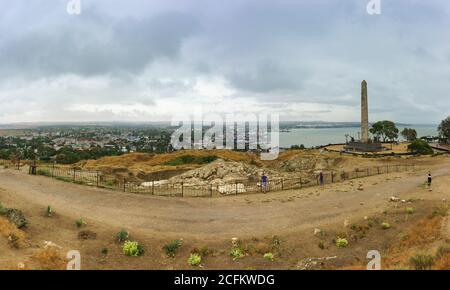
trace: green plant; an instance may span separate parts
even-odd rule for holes
[[[450,248],[447,244],[446,246],[440,246],[437,251],[436,256],[437,259],[439,259],[446,255],[450,253]]]
[[[323,250],[324,248],[325,250],[325,245],[323,241],[320,241],[318,245],[319,248]]]
[[[19,227],[19,229],[27,226],[28,222],[21,210],[10,208],[3,208],[2,211],[2,215],[4,215],[11,223],[15,224],[18,229]]]
[[[53,210],[51,206],[49,204],[46,210],[46,214],[49,218],[50,217],[53,215]]]
[[[383,222],[381,225],[382,229],[387,230],[385,229],[390,229],[391,227],[392,226],[388,223],[387,222]]]
[[[414,269],[419,270],[429,270],[434,264],[434,260],[433,256],[425,254],[418,254],[410,258],[410,262]]]
[[[434,151],[433,150],[429,144],[425,141],[420,139],[417,139],[407,146],[408,151],[414,152],[420,154],[426,155],[433,154]]]
[[[238,248],[235,248],[231,249],[231,250],[229,254],[230,254],[230,255],[233,259],[234,260],[244,257],[244,253],[243,253],[242,249]]]
[[[104,255],[107,255],[108,253],[108,248],[105,247],[101,249],[101,253]]]
[[[121,243],[128,239],[129,238],[129,234],[126,230],[122,229],[116,234],[116,237],[117,241]]]
[[[337,238],[335,242],[336,246],[339,248],[343,248],[348,246],[348,242],[347,239],[343,238]]]
[[[407,207],[405,210],[407,214],[413,214],[414,213],[414,209],[410,207]]]
[[[86,225],[86,223],[81,217],[79,220],[78,218],[75,222],[75,223],[78,228],[80,228],[85,225]]]
[[[202,259],[200,255],[195,253],[189,255],[191,256],[189,257],[188,260],[189,265],[194,266],[199,266],[200,264]]]
[[[144,252],[144,250],[142,246],[136,241],[132,241],[126,240],[123,246],[123,253],[128,256],[139,256],[143,254]]]
[[[182,245],[182,240],[174,240],[164,246],[163,248],[168,257],[173,257],[175,256],[177,251]]]
[[[441,207],[437,207],[433,209],[432,216],[440,216],[444,217],[447,216],[448,212],[448,208],[445,206],[439,206]]]
[[[264,259],[272,261],[274,260],[274,256],[273,253],[269,252],[267,253],[265,253],[263,257]]]

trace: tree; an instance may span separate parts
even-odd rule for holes
[[[380,121],[373,124],[372,123],[372,128],[368,131],[379,139],[381,138],[383,142],[389,141],[387,140],[393,141],[398,138],[398,135],[399,131],[394,122],[386,120],[382,121]]]
[[[415,129],[409,128],[404,128],[401,133],[402,136],[408,141],[415,141],[413,140],[417,139],[417,133]]]
[[[442,121],[438,128],[439,134],[442,139],[446,140],[446,142],[450,142],[450,116],[448,117]]]
[[[426,141],[420,139],[416,139],[410,144],[407,147],[409,151],[414,152],[421,154],[427,155],[428,154],[433,154],[433,150],[430,146]]]

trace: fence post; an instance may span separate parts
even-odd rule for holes
[[[73,169],[73,181],[75,184],[76,176],[75,178],[76,173],[76,169],[74,167]]]
[[[96,187],[99,187],[99,173],[100,172],[96,171]]]
[[[126,192],[126,181],[124,178],[123,183],[123,191]]]
[[[359,177],[358,174],[358,169],[355,169],[356,177],[358,178]]]
[[[282,177],[281,182],[281,190],[284,190],[284,180]]]
[[[334,183],[334,175],[332,171],[331,172],[331,183]]]
[[[210,193],[210,197],[212,197],[213,193],[213,187],[211,183],[209,186]]]
[[[154,195],[154,179],[152,182],[152,195]]]
[[[238,195],[238,184],[236,180],[235,183],[235,194]]]
[[[300,188],[304,187],[303,186],[302,184],[302,180],[301,176],[299,180],[300,182]]]
[[[380,174],[380,169],[381,168],[377,167],[377,173]]]
[[[181,182],[181,196],[184,197],[184,182]]]

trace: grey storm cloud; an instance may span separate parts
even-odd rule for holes
[[[51,26],[32,30],[25,34],[19,35],[0,45],[0,69],[3,73],[24,74],[30,74],[35,77],[70,73],[82,75],[93,75],[117,73],[136,73],[141,71],[154,60],[163,58],[174,59],[178,57],[183,39],[195,32],[198,28],[195,19],[191,16],[175,12],[168,12],[142,19],[117,19],[100,16],[97,10],[91,11],[87,10],[77,18],[69,17]]]
[[[201,0],[135,0],[125,1],[115,0],[81,1],[83,8],[80,16],[69,16],[65,10],[66,0],[51,1],[39,0],[30,1],[18,0],[5,3],[0,13],[0,102],[15,99],[0,109],[1,122],[8,121],[8,114],[24,104],[34,104],[33,116],[51,115],[55,107],[71,107],[84,104],[96,105],[105,103],[123,105],[144,104],[150,108],[161,100],[178,100],[181,106],[188,104],[199,89],[198,84],[210,83],[213,88],[224,86],[233,93],[225,94],[227,99],[235,103],[247,99],[270,108],[275,104],[280,107],[304,103],[318,104],[316,120],[324,117],[346,119],[347,115],[333,115],[333,105],[358,109],[360,81],[365,78],[369,84],[369,103],[375,118],[391,118],[406,122],[436,122],[449,114],[450,70],[450,2],[437,0],[422,1],[416,0],[382,1],[382,15],[367,15],[366,6],[369,0],[323,0],[309,1],[287,0],[233,0],[223,1]],[[84,118],[87,113],[70,111],[69,116]],[[158,107],[170,115],[173,103],[167,107]],[[107,114],[103,112],[97,114],[105,119]],[[95,118],[95,111],[88,116]],[[212,88],[202,88],[206,92]]]

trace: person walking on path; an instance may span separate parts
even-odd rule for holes
[[[320,185],[324,185],[324,176],[322,171],[320,171],[319,176],[319,181]]]
[[[428,172],[428,175],[427,182],[429,190],[431,191],[431,187],[432,179],[431,172]]]
[[[267,185],[268,180],[267,175],[266,177],[265,173],[264,171],[261,177],[261,183],[262,191],[265,193],[266,192],[268,188],[268,183]]]

